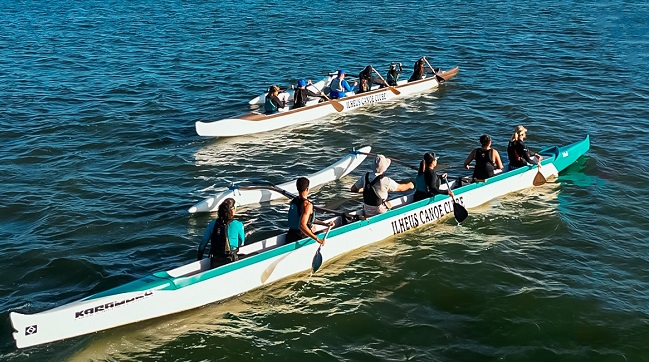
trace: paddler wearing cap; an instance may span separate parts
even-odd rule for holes
[[[306,105],[309,96],[314,97],[323,97],[322,94],[317,93],[313,92],[306,87],[312,84],[311,80],[299,79],[297,85],[297,87],[294,92],[294,97],[293,99],[294,103],[293,108],[298,108],[303,107]]]
[[[359,84],[356,82],[354,82],[353,86],[350,86],[348,82],[344,79],[346,74],[346,70],[340,69],[342,70],[338,70],[338,76],[332,80],[329,85],[330,89],[330,93],[329,97],[332,99],[338,99],[353,94],[347,94],[355,91],[355,87]]]
[[[438,158],[435,153],[429,153],[424,154],[423,159],[420,163],[417,176],[415,180],[415,187],[414,202],[432,197],[438,194],[444,194],[453,196],[452,191],[440,189],[441,184],[441,180],[448,178],[446,173],[439,175],[436,173],[434,169],[437,165]],[[460,179],[454,184],[456,188],[461,186],[461,181]]]
[[[414,186],[412,182],[402,183],[398,183],[384,174],[386,172],[392,161],[379,153],[374,160],[374,171],[372,177],[368,171],[364,176],[361,176],[351,188],[352,192],[363,192],[364,213],[366,217],[374,216],[388,211],[391,207],[388,200],[388,192],[412,190]]]
[[[515,129],[507,148],[507,152],[509,161],[508,170],[510,171],[530,164],[537,165],[542,158],[539,154],[534,154],[534,158],[530,154],[530,152],[524,142],[526,135],[527,129],[521,125],[518,125]]]

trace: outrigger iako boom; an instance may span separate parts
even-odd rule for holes
[[[255,188],[257,189],[247,189],[237,186],[232,186],[227,190],[219,193],[193,205],[188,211],[192,213],[208,212],[215,211],[220,203],[227,198],[234,198],[236,203],[237,207],[250,204],[261,203],[285,197],[283,194],[271,189]],[[306,176],[310,182],[310,188],[313,189],[325,183],[339,179],[347,175],[359,166],[365,159],[367,153],[372,149],[369,145],[352,151],[333,164],[319,171]],[[276,186],[296,195],[297,191],[295,184],[295,180],[293,180]]]
[[[30,315],[11,312],[10,317],[15,332],[14,337],[19,348],[50,342],[183,311],[226,299],[297,273],[310,273],[319,244],[309,238],[288,244],[284,243],[285,234],[281,234],[240,248],[241,260],[210,270],[208,258],[170,270],[159,272],[123,285],[50,310]],[[453,203],[458,203],[469,209],[481,205],[494,198],[532,186],[538,171],[542,172],[544,177],[556,176],[589,150],[591,140],[587,138],[567,146],[546,148],[538,152],[544,156],[540,170],[535,166],[525,167],[499,174],[482,182],[469,184],[454,190],[456,199],[452,200],[445,194],[412,203],[412,195],[403,196],[389,201],[393,207],[390,211],[370,218],[354,221],[357,211],[331,218],[336,224],[330,231],[325,246],[319,251],[323,261],[318,260],[319,272],[326,272],[326,262],[342,254],[414,228],[433,223],[448,214],[453,214]],[[323,226],[318,231],[320,237],[324,237]]]

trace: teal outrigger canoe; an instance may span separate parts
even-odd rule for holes
[[[318,251],[324,263],[340,255],[386,238],[436,221],[453,212],[453,204],[458,203],[470,209],[497,197],[533,186],[539,172],[546,178],[556,176],[589,150],[591,141],[588,136],[583,140],[564,147],[547,147],[539,152],[544,156],[541,168],[530,166],[499,174],[482,182],[473,183],[454,190],[455,196],[454,201],[448,195],[439,195],[417,202],[412,202],[412,194],[389,200],[394,208],[383,214],[362,220],[348,222],[361,212],[353,212],[331,218],[336,224],[329,232],[326,245],[319,250],[319,245],[312,238],[285,245],[283,234],[242,247],[239,261],[210,270],[208,258],[170,270],[156,273],[123,285],[50,310],[29,315],[15,312],[10,313],[17,347],[22,348],[72,337],[183,311],[226,299],[289,276],[311,270],[313,257]],[[322,228],[317,231],[324,235]]]

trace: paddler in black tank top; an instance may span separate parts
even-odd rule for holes
[[[316,224],[327,226],[334,226],[334,221],[326,222],[316,219],[313,204],[307,199],[309,190],[309,179],[305,177],[301,177],[296,180],[296,185],[299,195],[294,198],[291,202],[288,215],[288,219],[289,229],[287,233],[285,243],[291,243],[309,237],[324,245],[324,240],[317,237],[314,233],[314,229],[313,225]]]
[[[481,148],[477,148],[473,150],[464,162],[464,168],[469,169],[469,164],[473,161],[475,161],[475,166],[473,174],[473,181],[484,182],[487,178],[492,177],[496,173],[502,172],[503,166],[500,156],[497,150],[491,148],[492,143],[490,135],[485,134],[480,137]]]

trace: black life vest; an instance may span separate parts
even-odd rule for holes
[[[298,197],[293,198],[290,204],[288,215],[288,219],[289,229],[300,230],[300,221],[304,211],[303,207],[305,199],[300,196],[296,196]],[[311,228],[315,220],[315,213],[313,213],[309,216],[309,220],[306,227]]]
[[[216,219],[212,233],[210,237],[211,246],[210,253],[210,257],[228,257],[232,255],[237,253],[238,249],[232,250],[230,246],[229,239],[227,233],[227,229],[228,225],[225,225],[220,218]]]
[[[303,107],[306,105],[308,98],[308,90],[305,88],[296,88],[294,92],[294,108],[298,108]]]
[[[481,148],[475,148],[475,168],[473,173],[473,177],[477,179],[484,180],[490,177],[494,176],[494,172],[495,166],[492,161],[493,157],[493,149],[490,149],[487,151]]]
[[[379,175],[370,182],[369,179],[369,172],[367,172],[365,176],[365,185],[363,189],[363,200],[366,205],[375,206],[379,206],[386,201],[380,197],[374,187],[375,184],[379,183],[384,176],[384,174]]]

